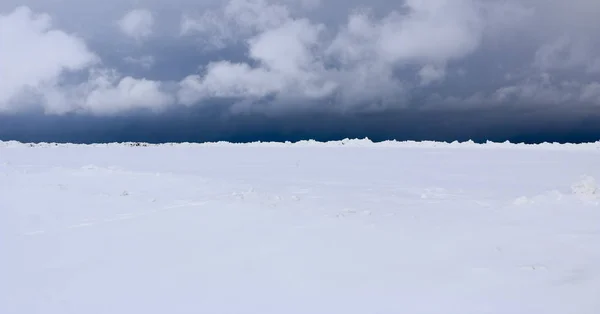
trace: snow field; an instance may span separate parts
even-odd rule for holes
[[[413,143],[370,144],[364,141],[346,141],[330,145],[316,143],[231,145],[226,144],[137,146],[131,145],[28,145],[11,142],[0,143],[0,278],[0,313],[429,313],[598,313],[600,306],[600,203],[595,178],[600,178],[600,151],[594,145],[550,145],[540,146]]]

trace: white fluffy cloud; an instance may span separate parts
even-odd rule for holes
[[[394,68],[416,65],[422,68],[417,74],[424,85],[444,79],[446,63],[465,57],[478,47],[485,26],[474,3],[468,0],[452,1],[444,0],[410,1],[378,20],[366,12],[355,12],[350,15],[346,24],[333,36],[326,36],[328,30],[324,24],[314,22],[308,19],[295,17],[280,4],[270,4],[263,0],[232,0],[224,7],[221,20],[212,12],[192,24],[186,16],[186,32],[196,30],[205,36],[212,31],[225,38],[247,35],[248,55],[258,65],[252,66],[248,63],[217,62],[209,64],[204,75],[192,75],[182,82],[181,99],[187,103],[194,103],[210,97],[260,97],[275,94],[277,99],[301,96],[309,99],[336,96],[348,104],[363,102],[372,96],[370,92],[364,92],[365,97],[356,97],[357,88],[364,89],[368,88],[384,97],[397,94],[403,85],[393,74]],[[399,9],[406,9],[409,13],[401,14]],[[369,82],[377,82],[373,89]]]
[[[160,110],[174,102],[174,98],[168,93],[163,91],[160,83],[155,81],[144,79],[137,79],[129,76],[123,77],[112,74],[101,73],[92,77],[87,83],[82,86],[78,86],[78,89],[82,89],[85,96],[80,98],[78,105],[85,110],[96,114],[105,115],[114,114],[124,110],[145,109]]]
[[[0,45],[2,53],[0,60],[0,111],[12,111],[17,109],[18,102],[25,97],[27,93],[58,84],[62,74],[82,70],[96,63],[98,59],[88,48],[82,39],[70,34],[52,28],[51,18],[45,14],[36,14],[26,7],[20,7],[7,15],[0,15]]]
[[[93,69],[90,73],[88,79],[82,83],[75,85],[66,85],[43,90],[39,98],[45,108],[46,113],[59,114],[70,112],[89,113],[99,115],[111,115],[126,111],[145,109],[159,111],[169,105],[174,103],[174,98],[164,88],[160,82],[144,79],[138,79],[128,76],[123,76],[113,70]]]
[[[142,40],[152,35],[154,22],[154,18],[152,12],[146,9],[134,9],[123,16],[118,22],[120,29],[124,34],[137,40]]]
[[[0,64],[0,112],[18,112],[41,108],[47,113],[58,114],[75,111],[102,114],[111,114],[126,110],[145,108],[155,109],[174,102],[173,98],[161,90],[161,83],[148,80],[129,77],[121,77],[116,71],[103,69],[101,59],[91,51],[82,39],[74,35],[53,28],[51,18],[45,14],[36,14],[26,7],[20,7],[6,15],[0,15],[0,47],[3,47]],[[74,82],[72,77],[82,76],[87,77],[84,81]]]
[[[395,10],[391,12],[381,20],[374,20],[365,13],[355,13],[350,18],[345,32],[339,34],[342,44],[337,47],[341,56],[349,56],[356,51],[365,50],[361,55],[367,53],[391,63],[432,63],[443,64],[454,59],[462,58],[476,49],[479,44],[484,25],[473,1],[465,0],[431,0],[427,1],[407,0],[404,9],[409,13],[403,14]]]
[[[232,0],[223,10],[224,21],[233,27],[232,31],[251,36],[246,40],[249,58],[256,62],[255,66],[245,63],[237,63],[226,61],[215,62],[208,64],[205,75],[193,75],[184,79],[181,84],[180,99],[183,103],[190,104],[210,98],[219,97],[242,97],[258,98],[273,95],[283,98],[299,97],[312,98],[324,97],[331,92],[337,83],[327,79],[322,62],[317,59],[320,40],[324,26],[303,18],[297,19],[290,16],[285,7],[278,5],[269,5],[266,1],[256,0]]]

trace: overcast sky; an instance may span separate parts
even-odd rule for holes
[[[151,113],[164,116],[172,111],[190,110],[197,112],[217,110],[231,116],[254,114],[283,115],[327,113],[379,113],[407,108],[448,111],[478,110],[507,107],[528,110],[553,109],[593,111],[600,105],[600,0],[369,0],[103,0],[3,0],[0,4],[0,113],[5,119],[12,115],[33,114],[51,116],[75,115],[108,118]]]

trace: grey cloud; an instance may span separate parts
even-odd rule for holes
[[[592,83],[590,83],[582,87],[581,98],[581,100],[586,101],[592,102],[593,104],[600,105],[600,83],[596,82]]]
[[[555,40],[547,43],[543,45],[536,51],[535,55],[534,64],[543,70],[568,69],[577,68],[589,72],[595,72],[599,71],[600,57],[595,50],[590,41],[585,38],[574,38],[574,36],[567,36],[563,35]]]
[[[73,112],[112,115],[142,110],[160,112],[193,106],[205,107],[213,103],[225,103],[230,113],[297,110],[371,111],[412,107],[475,107],[484,104],[504,105],[514,103],[523,105],[598,104],[598,85],[600,81],[600,39],[596,36],[600,6],[596,0],[580,0],[570,3],[557,0],[444,0],[369,1],[265,0],[193,1],[189,0],[74,1],[27,0],[24,8],[22,1],[6,0],[0,6],[0,44],[8,48],[1,61],[0,84],[0,112],[19,112],[39,109],[51,115]],[[180,58],[182,48],[197,56]],[[26,55],[22,51],[53,53]]]
[[[125,35],[135,39],[139,41],[143,40],[152,35],[153,31],[154,23],[154,17],[152,12],[146,9],[134,9],[125,14],[119,21],[118,19],[118,25],[120,29]]]
[[[137,57],[133,57],[129,56],[124,58],[124,61],[128,63],[138,65],[143,68],[147,69],[151,68],[154,64],[156,59],[152,56],[146,55],[142,55],[144,56]]]

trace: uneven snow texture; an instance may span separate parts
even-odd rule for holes
[[[597,144],[524,146],[511,144],[371,143],[367,141],[345,141],[326,144],[317,143],[232,145],[228,144],[147,145],[143,144],[73,145],[0,143],[0,314],[124,313],[274,313],[351,313],[532,314],[600,314],[600,201],[596,178],[600,178],[600,151]]]
[[[577,144],[569,143],[550,143],[546,142],[537,144],[513,143],[508,141],[502,142],[493,142],[489,141],[483,144],[477,143],[471,140],[463,142],[411,141],[401,141],[391,140],[378,142],[374,142],[367,138],[363,139],[346,139],[338,141],[321,142],[313,140],[304,140],[296,142],[260,142],[242,143],[220,142],[192,143],[171,143],[155,144],[140,142],[108,143],[100,144],[46,143],[24,143],[16,141],[0,141],[0,147],[14,147],[27,146],[31,147],[84,146],[103,147],[108,146],[112,147],[117,146],[154,147],[160,146],[195,147],[224,147],[234,146],[257,147],[323,147],[335,147],[342,146],[367,147],[371,148],[380,147],[411,148],[433,148],[437,147],[448,148],[495,148],[556,149],[563,150],[567,149],[588,150],[600,150],[600,142],[581,143]]]

